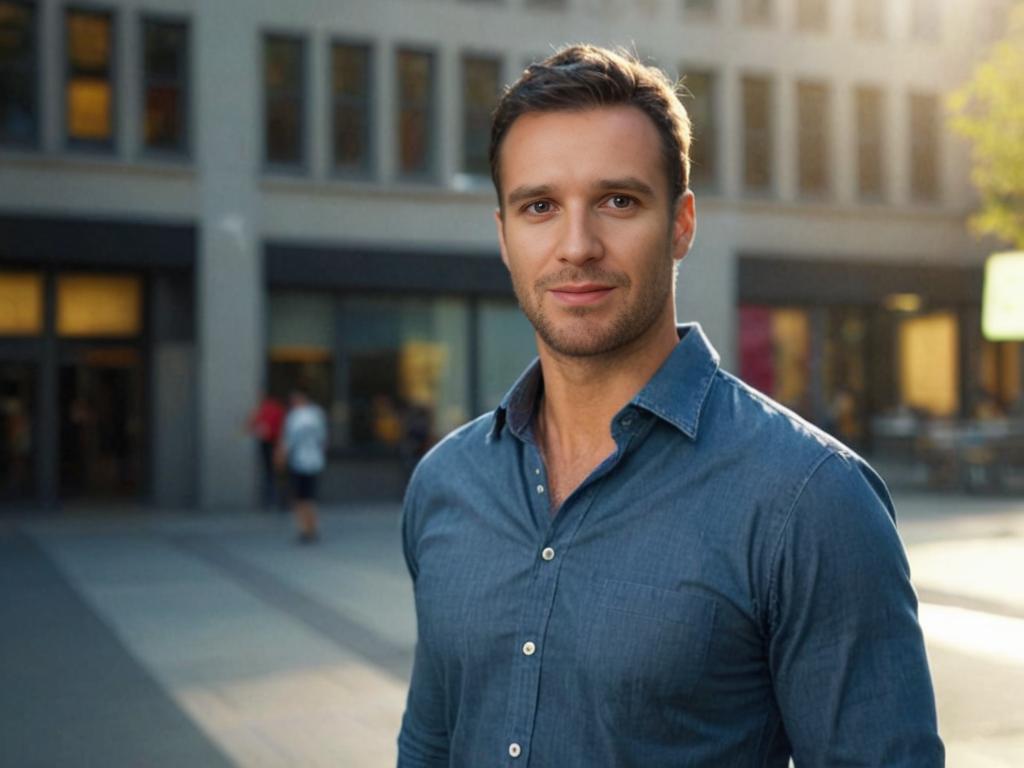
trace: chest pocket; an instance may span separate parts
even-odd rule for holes
[[[713,598],[694,590],[676,591],[630,582],[607,579],[598,583],[584,650],[587,674],[596,685],[606,708],[621,717],[642,716],[654,705],[663,710],[686,707],[686,701],[703,675],[714,630],[717,605]]]

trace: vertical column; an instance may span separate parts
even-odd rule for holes
[[[372,69],[373,91],[376,98],[370,102],[374,110],[373,141],[373,150],[375,154],[375,177],[380,182],[390,182],[396,175],[397,159],[397,91],[395,58],[396,52],[394,44],[386,38],[380,38],[374,45],[374,61]]]
[[[207,0],[196,27],[197,165],[199,184],[199,236],[197,266],[197,311],[199,436],[198,441],[199,504],[205,509],[241,507],[255,503],[257,455],[243,428],[246,415],[256,400],[261,379],[264,314],[264,292],[255,180],[262,132],[262,56],[259,33],[230,0]]]
[[[63,145],[63,123],[65,113],[64,74],[66,63],[64,36],[64,6],[56,3],[41,3],[36,5],[40,45],[37,53],[40,72],[40,82],[38,107],[40,118],[40,146],[43,151],[49,153],[57,152]]]
[[[461,51],[447,46],[434,47],[436,66],[434,74],[434,112],[435,148],[437,155],[437,181],[443,187],[450,187],[455,175],[459,171],[462,135],[462,108],[460,70]]]
[[[38,444],[36,461],[40,504],[46,509],[56,508],[59,500],[59,428],[58,415],[60,407],[59,398],[59,354],[56,329],[56,275],[49,271],[44,274],[44,317],[42,354],[40,358],[37,411],[39,423],[38,432]]]
[[[133,9],[121,8],[115,14],[114,22],[115,46],[114,74],[115,100],[115,155],[122,160],[131,160],[139,157],[142,141],[140,126],[140,100],[141,74],[140,69],[142,38],[140,14]]]
[[[886,103],[885,150],[887,173],[887,198],[895,205],[907,205],[910,201],[910,150],[911,146],[908,122],[909,118],[908,99],[907,91],[901,82],[890,83],[885,95]]]
[[[331,161],[330,157],[332,145],[329,94],[331,72],[330,63],[330,37],[317,30],[307,38],[305,63],[307,108],[306,113],[309,124],[303,139],[307,142],[307,160],[311,178],[322,179],[329,176]]]

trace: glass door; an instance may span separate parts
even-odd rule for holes
[[[38,368],[36,364],[27,362],[0,362],[0,501],[21,501],[33,497],[35,492],[36,398],[38,378]]]

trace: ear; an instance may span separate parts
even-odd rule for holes
[[[672,226],[672,240],[673,258],[678,261],[682,260],[687,254],[694,240],[696,229],[695,206],[695,197],[692,191],[686,189],[677,205]]]
[[[506,267],[509,268],[509,263],[507,250],[504,233],[504,224],[501,209],[497,207],[494,212],[501,258]]]

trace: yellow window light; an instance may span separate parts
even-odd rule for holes
[[[1024,340],[1024,251],[992,254],[986,261],[982,309],[982,328],[985,338],[992,341],[1005,341]]]

